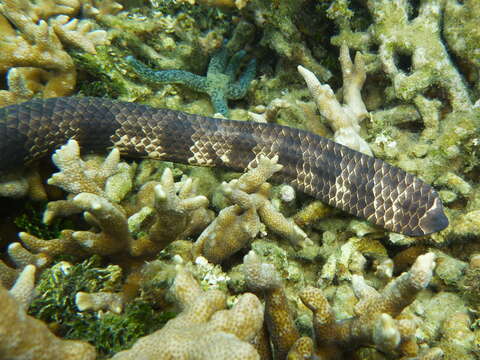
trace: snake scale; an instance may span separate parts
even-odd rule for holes
[[[411,236],[421,236],[444,229],[448,224],[440,198],[433,188],[416,177],[382,161],[350,149],[323,137],[301,130],[273,124],[216,119],[182,112],[100,98],[78,97],[39,99],[0,109],[0,171],[8,170],[46,155],[71,138],[75,138],[85,148],[96,151],[115,145],[124,154],[203,166],[218,166],[242,171],[255,164],[260,154],[271,158],[277,154],[283,168],[277,175],[278,180],[356,216],[364,218],[391,231]]]

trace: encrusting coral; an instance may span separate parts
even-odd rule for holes
[[[212,104],[216,113],[220,113],[224,116],[228,116],[228,112],[227,99],[240,99],[244,97],[253,78],[254,78],[256,69],[256,63],[255,59],[250,60],[241,76],[236,82],[237,73],[241,64],[241,61],[246,54],[243,50],[237,52],[229,59],[228,47],[224,46],[213,55],[210,61],[206,76],[200,76],[187,71],[179,70],[171,70],[155,71],[149,68],[131,56],[127,57],[127,61],[130,63],[134,70],[142,79],[152,83],[177,83],[182,84],[196,91],[206,93],[210,96]]]
[[[215,219],[202,233],[197,239],[193,248],[194,257],[201,255],[215,263],[220,263],[245,246],[256,237],[262,228],[262,223],[273,232],[289,240],[293,246],[300,247],[306,244],[309,240],[304,231],[290,219],[288,219],[272,205],[269,199],[270,185],[266,182],[273,174],[281,169],[283,165],[277,164],[278,156],[271,159],[264,156],[260,156],[256,167],[252,168],[240,177],[222,185],[222,191],[233,205],[223,208]]]
[[[194,358],[199,360],[224,359],[252,360],[259,359],[259,355],[253,346],[247,343],[252,340],[260,329],[263,321],[263,309],[261,303],[255,295],[247,293],[240,296],[232,309],[226,310],[226,299],[225,294],[218,290],[211,290],[203,291],[189,272],[180,269],[175,279],[173,291],[183,310],[175,319],[171,320],[161,329],[138,340],[131,349],[117,353],[111,360],[125,360],[141,358],[145,360],[182,359]]]
[[[381,64],[382,68],[393,83],[392,95],[403,100],[411,100],[416,96],[425,92],[431,86],[435,85],[441,87],[447,92],[453,108],[457,110],[461,110],[472,105],[464,82],[459,73],[452,63],[441,38],[441,29],[443,1],[439,0],[432,0],[422,1],[418,6],[418,16],[411,19],[409,15],[409,5],[407,1],[396,1],[380,0],[367,2],[368,11],[372,14],[373,21],[367,33],[353,32],[350,25],[342,11],[335,11],[341,7],[330,9],[330,17],[334,19],[340,28],[340,34],[332,38],[333,44],[340,45],[346,42],[349,47],[359,48],[359,44],[365,51],[371,43],[379,45],[377,67]],[[400,55],[408,56],[411,60],[411,66],[406,73],[396,59]]]
[[[480,90],[480,53],[478,49],[480,42],[480,30],[477,25],[477,20],[480,15],[480,4],[474,0],[468,0],[461,2],[453,0],[445,1],[444,29],[445,39],[448,45],[454,52],[458,56],[472,68],[466,75],[467,80],[472,82],[476,80],[477,86],[477,91]]]

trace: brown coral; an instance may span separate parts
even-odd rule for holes
[[[301,337],[294,323],[292,314],[289,307],[288,301],[282,281],[275,270],[273,265],[261,262],[260,258],[251,250],[244,258],[244,266],[245,278],[248,288],[254,291],[262,293],[265,299],[265,320],[268,328],[276,359],[284,359],[296,342]],[[301,345],[297,344],[293,352],[304,353],[303,347],[308,344]]]
[[[71,140],[53,155],[54,162],[61,169],[48,180],[49,184],[58,186],[70,193],[68,200],[50,202],[44,214],[44,222],[49,223],[58,216],[67,216],[83,212],[85,220],[93,227],[86,231],[78,231],[66,230],[62,231],[59,238],[46,241],[22,232],[20,237],[26,246],[35,253],[44,253],[50,256],[66,253],[77,255],[88,253],[107,255],[127,252],[134,256],[139,256],[157,253],[167,245],[178,238],[184,238],[206,227],[213,217],[211,211],[207,210],[208,202],[207,197],[196,194],[196,185],[189,177],[178,183],[174,183],[173,174],[169,168],[165,169],[160,181],[151,181],[143,185],[135,196],[125,198],[132,188],[135,167],[120,162],[118,149],[113,149],[103,161],[96,157],[85,161],[80,158],[80,150],[76,141]]]
[[[426,287],[430,281],[435,264],[433,252],[418,257],[411,269],[392,281],[380,292],[367,285],[362,277],[354,275],[352,279],[353,288],[359,300],[355,308],[356,317],[342,321],[337,321],[327,300],[320,289],[310,287],[305,289],[300,295],[302,301],[314,314],[314,326],[317,342],[328,358],[338,358],[345,351],[363,345],[375,344],[381,350],[390,352],[398,350],[405,355],[409,356],[416,355],[418,349],[414,336],[415,325],[407,319],[395,319],[405,307],[413,301],[418,292]]]

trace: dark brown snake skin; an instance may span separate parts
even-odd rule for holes
[[[216,119],[137,104],[112,101],[107,99],[67,97],[32,101],[0,109],[0,171],[5,171],[48,154],[71,138],[75,138],[86,149],[101,150],[113,145],[126,154],[203,166],[217,166],[243,171],[255,163],[259,155],[270,157],[279,155],[279,163],[284,166],[277,178],[304,192],[356,216],[362,217],[391,231],[411,236],[420,236],[441,230],[449,224],[439,197],[432,187],[400,169],[324,138],[302,130],[271,124]]]

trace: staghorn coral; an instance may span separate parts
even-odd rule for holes
[[[32,265],[27,265],[19,274],[13,285],[9,291],[9,293],[17,302],[20,307],[26,310],[29,306],[33,298],[34,294],[35,277],[36,271],[36,267]]]
[[[248,343],[260,329],[263,319],[263,309],[258,299],[252,294],[242,294],[232,309],[226,310],[225,295],[217,290],[202,291],[189,272],[180,269],[173,284],[173,291],[183,310],[175,319],[171,320],[160,330],[138,340],[131,349],[117,353],[111,360],[124,360],[141,358],[146,360],[150,359],[195,358],[200,360],[215,359],[259,359],[258,354],[252,345]]]
[[[53,0],[37,4],[28,0],[5,0],[0,6],[0,31],[3,35],[0,41],[0,47],[2,55],[0,62],[0,72],[7,73],[7,78],[9,90],[0,90],[0,105],[4,106],[12,103],[24,101],[34,96],[51,97],[68,95],[73,92],[76,81],[76,71],[72,58],[65,50],[63,44],[72,45],[95,55],[95,46],[108,44],[106,32],[102,30],[93,30],[92,20],[71,18],[78,15],[81,7],[81,1],[75,0],[57,1]]]
[[[19,198],[26,196],[35,201],[43,201],[47,200],[47,195],[39,173],[34,167],[23,172],[19,170],[10,172],[2,176],[0,180],[0,197]]]
[[[241,61],[246,54],[244,50],[236,52],[229,60],[228,48],[224,46],[213,55],[210,61],[206,76],[200,76],[187,71],[179,70],[172,70],[154,71],[149,68],[131,56],[127,57],[128,62],[142,79],[154,84],[157,83],[177,83],[182,84],[196,91],[207,93],[211,99],[215,112],[228,117],[228,112],[227,99],[240,99],[244,97],[253,78],[254,78],[256,69],[256,63],[255,59],[250,60],[241,76],[236,80],[237,73],[241,64]]]
[[[352,63],[347,45],[342,43],[339,59],[342,67],[343,83],[343,95],[345,104],[341,105],[338,101],[329,85],[322,85],[313,73],[300,65],[297,69],[303,77],[320,112],[327,120],[334,131],[334,140],[339,143],[368,155],[372,155],[369,145],[360,135],[360,123],[364,118],[368,117],[368,113],[360,93],[366,78],[365,65],[361,53],[356,54],[354,63]]]
[[[245,246],[256,237],[261,230],[262,223],[274,232],[289,240],[293,246],[301,247],[310,241],[307,236],[291,219],[285,218],[272,204],[269,199],[270,185],[265,181],[281,168],[281,164],[277,164],[278,156],[270,159],[262,155],[258,160],[258,166],[251,169],[239,178],[223,184],[222,190],[226,197],[234,204],[222,209],[215,219],[202,233],[197,239],[193,248],[194,257],[202,255],[213,263],[219,263]]]

